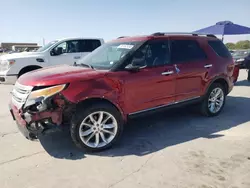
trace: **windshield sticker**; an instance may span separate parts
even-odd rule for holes
[[[131,49],[135,46],[134,45],[130,45],[122,44],[123,45],[119,45],[117,48],[130,49]]]

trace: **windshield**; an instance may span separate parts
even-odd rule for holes
[[[125,57],[129,52],[133,50],[138,46],[140,46],[143,42],[139,41],[141,42],[123,42],[107,43],[101,46],[95,50],[91,53],[87,55],[77,62],[77,64],[86,64],[91,66],[94,68],[99,69],[103,69],[108,70],[117,63]]]
[[[42,47],[37,50],[37,52],[42,52],[49,48],[50,47],[54,44],[58,42],[58,40],[54,40],[56,41],[52,41]]]

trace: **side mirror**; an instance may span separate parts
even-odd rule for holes
[[[59,47],[52,49],[50,53],[52,56],[55,56],[63,54],[63,48],[62,47]]]
[[[52,56],[55,56],[55,49],[52,49],[50,52],[51,57]]]
[[[142,59],[133,59],[131,63],[133,66],[144,67],[145,67],[146,63],[144,58]]]

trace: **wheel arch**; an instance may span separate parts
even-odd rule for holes
[[[43,68],[41,66],[37,65],[29,65],[24,67],[19,71],[18,76],[19,77],[23,74],[27,72],[41,68]]]
[[[106,98],[96,97],[90,97],[92,98],[87,98],[77,103],[76,108],[76,109],[80,107],[85,106],[85,107],[91,105],[91,104],[100,103],[105,103],[111,105],[115,108],[116,108],[119,113],[120,113],[122,117],[125,122],[127,121],[127,118],[122,109],[119,105],[110,100]]]
[[[206,94],[212,84],[217,83],[221,84],[225,89],[226,94],[230,93],[229,92],[229,84],[226,78],[225,78],[221,76],[214,78],[210,83],[206,89]]]

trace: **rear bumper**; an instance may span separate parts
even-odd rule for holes
[[[11,84],[9,85],[14,84],[15,84],[15,83],[17,79],[17,75],[6,75],[0,74],[0,84]]]

